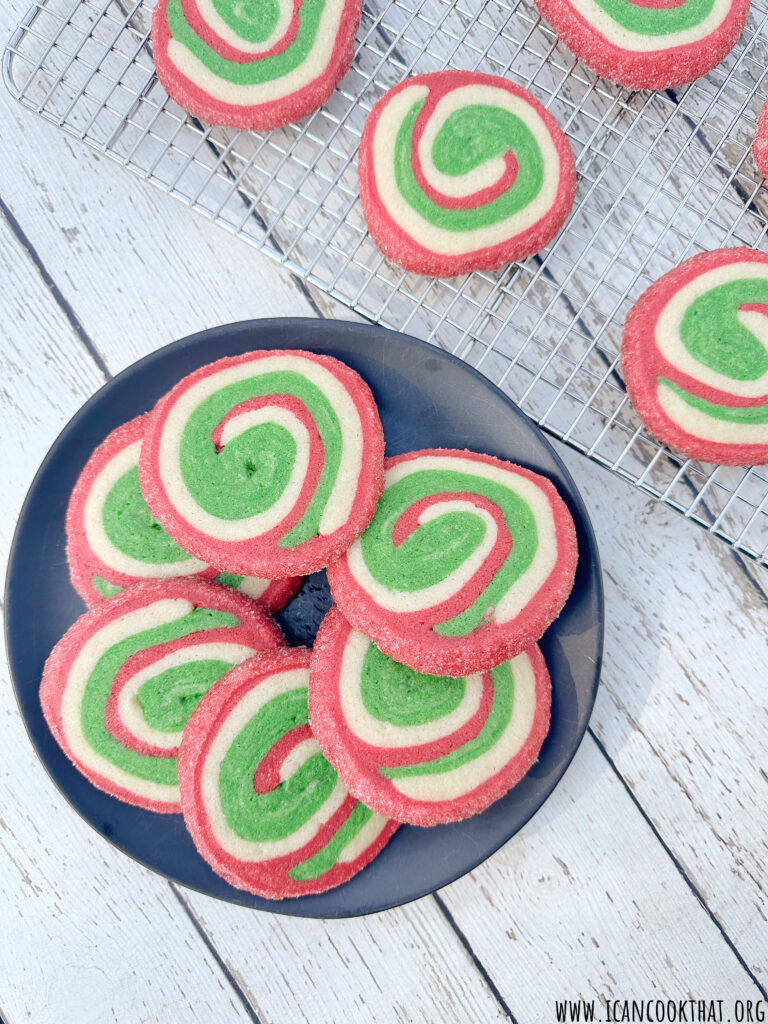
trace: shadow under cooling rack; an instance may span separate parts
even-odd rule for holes
[[[732,468],[685,461],[647,436],[628,402],[618,366],[621,326],[628,309],[650,283],[685,258],[726,244],[766,248],[768,192],[749,155],[759,111],[768,91],[768,0],[754,0],[746,29],[732,54],[710,74],[685,89],[633,94],[597,79],[578,65],[539,18],[530,0],[387,0],[365,4],[352,68],[326,105],[303,123],[261,135],[206,127],[170,101],[156,79],[148,36],[152,4],[125,0],[37,0],[8,44],[3,65],[6,84],[23,104],[256,246],[367,318],[412,333],[459,355],[505,390],[544,429],[732,544],[739,551],[768,565],[768,467]],[[367,234],[358,197],[356,155],[365,118],[381,93],[407,76],[448,66],[501,74],[530,89],[558,120],[572,144],[580,179],[575,207],[563,231],[542,254],[499,271],[442,282],[405,274],[385,262]]]

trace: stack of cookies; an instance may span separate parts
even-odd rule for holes
[[[492,456],[462,450],[428,449],[384,459],[384,436],[373,395],[358,374],[332,357],[294,350],[254,352],[217,361],[186,376],[148,413],[115,430],[92,454],[73,492],[67,516],[68,556],[73,584],[89,606],[53,650],[45,668],[40,695],[46,719],[62,750],[93,784],[117,798],[158,813],[181,813],[201,856],[232,885],[271,899],[324,891],[348,880],[375,857],[401,823],[426,826],[476,815],[518,783],[536,760],[549,728],[552,687],[537,640],[562,609],[573,583],[577,554],[573,520],[550,480]],[[311,649],[286,647],[272,616],[295,596],[305,574],[325,567],[334,602]]]

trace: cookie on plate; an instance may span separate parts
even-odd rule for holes
[[[45,664],[40,693],[43,714],[55,738],[75,767],[100,789],[124,801],[159,813],[180,812],[176,756],[185,722],[208,687],[233,666],[260,651],[279,647],[283,634],[265,611],[246,596],[209,582],[189,578],[136,585],[82,614],[59,641]]]
[[[744,27],[749,9],[749,0],[534,0],[540,13],[575,56],[600,76],[631,89],[664,89],[688,83],[706,74],[722,61],[734,47]]]
[[[733,466],[768,463],[768,255],[746,248],[730,248],[699,254],[661,277],[639,299],[626,318],[622,348],[622,363],[628,394],[640,418],[654,437],[689,457]]]
[[[232,0],[158,0],[152,18],[152,46],[158,78],[172,99],[190,113],[212,124],[250,130],[265,131],[306,117],[326,101],[348,69],[354,55],[354,38],[361,12],[361,0],[273,0],[269,3],[245,3]]]
[[[538,639],[563,607],[573,583],[577,556],[575,529],[570,513],[552,483],[543,476],[503,460],[464,450],[428,449],[386,459],[385,490],[369,528],[327,571],[331,591],[344,616],[394,660],[426,674],[457,676],[490,668],[520,653]]]
[[[141,493],[138,472],[141,444],[148,416],[140,416],[117,428],[96,448],[86,464],[72,492],[66,515],[67,555],[72,583],[87,605],[91,606],[138,582],[194,575],[230,586],[256,600],[271,613],[281,610],[296,594],[302,583],[302,577],[271,581],[267,579],[221,573],[183,551],[152,516]]]
[[[448,277],[477,270],[493,270],[541,250],[561,228],[572,207],[576,188],[575,166],[569,143],[554,119],[528,91],[503,78],[474,72],[448,70],[410,78],[383,94],[366,121],[359,153],[360,195],[370,234],[385,256],[400,267],[419,274]]]
[[[350,625],[336,607],[331,609],[322,623],[313,650],[310,676],[309,703],[311,727],[325,754],[351,792],[371,808],[394,819],[421,826],[457,821],[481,812],[517,784],[536,761],[550,724],[551,681],[537,645],[492,669],[458,678],[420,674],[389,659],[365,636]]]
[[[383,434],[375,402],[365,381],[349,367],[332,357],[298,350],[263,350],[218,360],[184,377],[155,407],[142,444],[139,472],[141,489],[152,513],[184,550],[231,573],[279,578],[317,571],[339,555],[371,521],[383,484]]]
[[[398,826],[352,798],[322,753],[308,723],[307,691],[309,676],[310,650],[295,647],[253,658],[228,673],[204,698],[186,727],[179,757],[179,773],[184,820],[201,855],[228,883],[271,900],[326,891],[350,879],[378,854]]]

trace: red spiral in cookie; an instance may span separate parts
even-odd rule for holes
[[[188,723],[178,761],[184,819],[201,856],[231,884],[271,900],[320,892],[348,881],[378,854],[399,825],[369,810],[351,796],[323,755],[308,725],[307,693],[310,652],[300,647],[253,658],[226,675],[206,696]]]
[[[622,362],[628,393],[636,410],[652,435],[689,457],[730,465],[762,464],[768,461],[768,254],[745,248],[730,248],[700,254],[661,277],[640,298],[627,315],[622,346]]]
[[[520,652],[538,639],[561,610],[573,583],[577,554],[574,524],[566,506],[549,479],[514,464],[469,451],[432,448],[385,460],[385,489],[368,530],[327,570],[333,597],[346,617],[393,659],[421,672],[457,676],[494,666]]]
[[[322,623],[314,646],[310,677],[310,721],[325,754],[352,793],[374,810],[420,827],[459,820],[481,812],[519,782],[536,760],[549,727],[551,684],[542,655],[536,645],[489,670],[458,678],[420,674],[390,659],[345,620],[337,608],[332,608]]]
[[[275,580],[221,572],[185,552],[163,529],[150,513],[140,489],[138,471],[142,441],[149,416],[142,415],[118,427],[94,450],[78,479],[69,501],[66,518],[67,556],[72,584],[88,606],[93,606],[129,586],[150,580],[194,576],[227,585],[256,600],[272,614],[282,609],[297,593],[302,583],[302,577]]]
[[[94,607],[79,618],[54,648],[45,665],[40,691],[43,712],[54,737],[76,768],[100,789],[124,801],[160,813],[180,812],[176,756],[185,722],[208,687],[233,666],[261,651],[277,647],[282,643],[282,632],[263,610],[250,599],[223,586],[192,579],[139,584]]]

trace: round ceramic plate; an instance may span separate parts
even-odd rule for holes
[[[561,778],[582,739],[595,698],[601,661],[604,612],[599,560],[592,528],[575,484],[543,434],[495,386],[460,360],[416,339],[374,326],[327,320],[283,319],[255,321],[220,327],[173,343],[129,367],[100,390],[65,427],[38,471],[21,512],[11,554],[6,587],[6,635],[9,660],[19,705],[33,744],[54,781],[76,810],[111,843],[158,873],[212,896],[274,912],[313,917],[355,916],[400,905],[446,885],[477,866],[519,830],[543,804]],[[552,726],[537,763],[517,787],[482,814],[455,824],[429,828],[401,827],[377,859],[347,884],[322,894],[272,903],[231,887],[199,857],[179,815],[156,815],[121,802],[97,790],[72,766],[53,739],[42,716],[37,692],[44,663],[54,645],[84,607],[70,584],[65,555],[65,510],[70,492],[90,452],[116,426],[146,410],[179,379],[201,365],[227,355],[268,348],[303,348],[335,356],[352,367],[369,383],[379,407],[389,456],[425,447],[469,448],[519,463],[551,478],[568,504],[577,526],[579,560],[575,586],[562,614],[546,633],[541,644],[553,682]],[[331,601],[323,572],[309,578],[296,600],[278,617],[291,644],[310,643]]]

